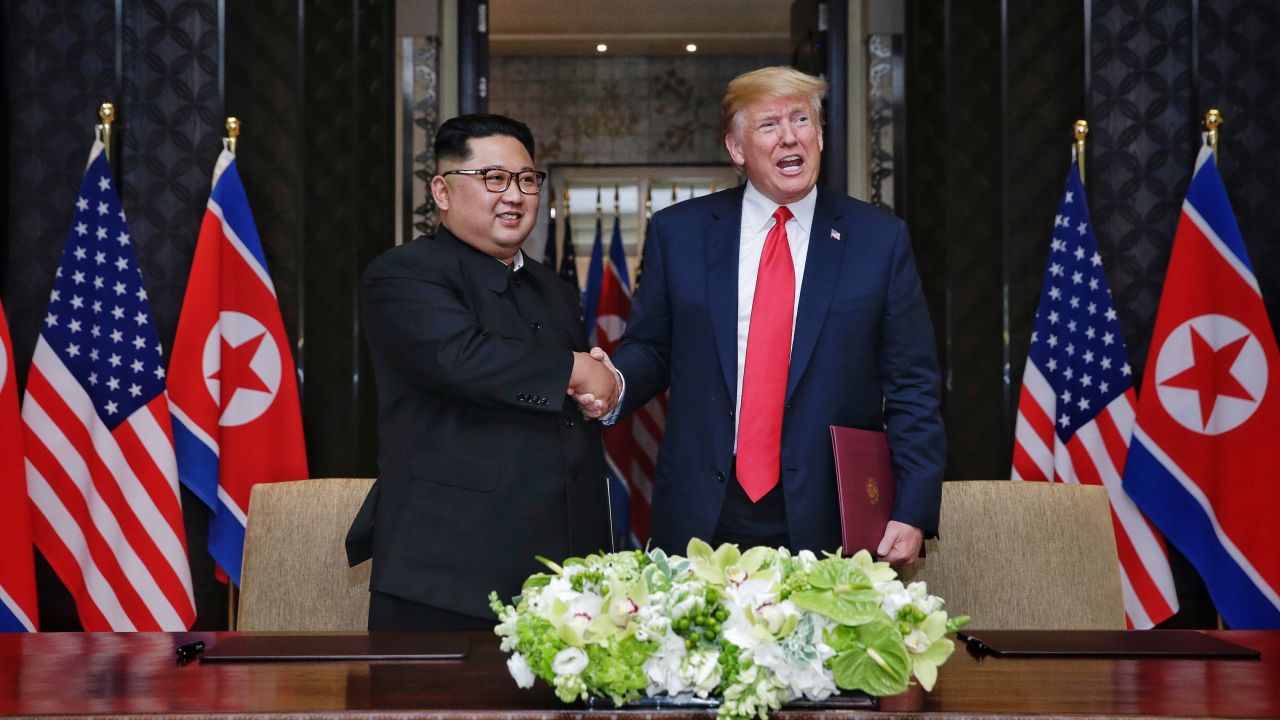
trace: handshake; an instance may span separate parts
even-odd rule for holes
[[[610,413],[619,401],[622,390],[622,382],[619,374],[615,369],[606,353],[600,347],[593,347],[589,353],[575,352],[569,387],[566,392],[576,401],[583,416],[589,420],[598,419]]]

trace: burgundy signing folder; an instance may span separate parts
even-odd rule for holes
[[[874,555],[879,543],[883,537],[894,503],[895,484],[886,435],[881,432],[834,426],[830,426],[840,508],[843,552],[848,556],[864,548]]]

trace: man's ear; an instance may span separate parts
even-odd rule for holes
[[[734,165],[738,167],[743,167],[745,158],[741,142],[736,132],[732,131],[725,135],[724,140],[725,146]]]
[[[432,179],[430,184],[431,192],[437,208],[441,211],[449,211],[449,188],[444,178],[439,175],[435,175]]]
[[[824,134],[822,129],[820,125],[818,132],[818,148],[820,152],[823,150]]]

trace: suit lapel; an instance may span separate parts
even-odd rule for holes
[[[839,217],[833,203],[828,203],[824,193],[820,190],[815,207],[790,359],[786,397],[790,399],[809,362],[827,314],[833,292],[837,284],[845,246],[852,241],[852,237],[838,238],[833,234]]]
[[[743,186],[735,192],[725,194],[726,202],[722,203],[714,221],[706,227],[705,258],[707,277],[708,304],[714,335],[729,398],[733,401],[736,395],[738,267]]]

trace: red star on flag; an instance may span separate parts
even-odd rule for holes
[[[250,364],[263,340],[265,333],[261,333],[237,346],[230,345],[225,337],[221,338],[221,368],[207,378],[222,381],[221,394],[224,402],[230,399],[238,388],[270,393],[270,389]]]
[[[1195,364],[1180,373],[1163,381],[1161,385],[1198,391],[1203,425],[1207,426],[1218,396],[1232,397],[1250,401],[1255,400],[1230,371],[1250,335],[1245,335],[1215,350],[1192,326],[1190,333]]]

